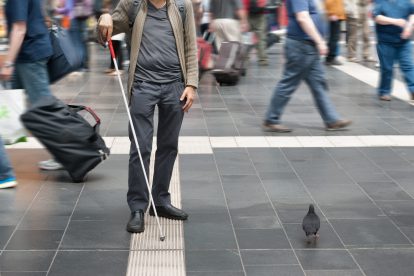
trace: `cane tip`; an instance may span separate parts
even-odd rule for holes
[[[165,236],[161,236],[160,239],[160,241],[163,241],[161,242],[165,241]]]

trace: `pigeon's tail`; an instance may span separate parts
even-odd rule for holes
[[[309,208],[308,214],[314,214],[315,213],[314,206],[315,205],[311,204],[310,203]]]

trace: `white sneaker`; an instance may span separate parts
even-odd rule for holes
[[[53,171],[55,170],[59,170],[63,169],[63,166],[59,163],[53,159],[49,159],[51,160],[40,161],[38,164],[39,168],[43,170]]]

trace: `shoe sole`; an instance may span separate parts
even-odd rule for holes
[[[142,233],[145,231],[145,227],[144,229],[138,229],[131,227],[127,226],[126,229],[127,232],[132,233]]]
[[[39,165],[39,169],[45,171],[55,171],[62,170],[65,168],[61,167],[54,168],[52,167],[40,167]]]
[[[266,127],[263,127],[263,131],[267,132],[280,133],[289,133],[293,131],[294,130],[289,129],[285,130],[273,130]]]
[[[4,184],[0,184],[0,189],[12,188],[17,186],[17,182],[15,181],[10,181],[12,182],[8,182]]]
[[[167,215],[167,216],[163,214],[159,213],[156,214],[160,217],[161,217],[173,220],[184,221],[188,219],[188,217],[184,218],[180,217],[175,217]],[[153,217],[155,217],[155,214],[151,212],[149,212],[149,215]]]
[[[348,129],[348,127],[352,124],[350,123],[349,123],[345,125],[337,128],[327,128],[324,130],[329,131],[344,131]]]

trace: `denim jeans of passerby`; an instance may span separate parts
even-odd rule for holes
[[[414,65],[412,57],[412,48],[411,43],[412,42],[408,41],[404,43],[390,43],[378,42],[377,47],[377,51],[380,63],[381,76],[378,91],[379,96],[388,95],[390,94],[392,89],[393,69],[394,62],[398,61],[406,83],[408,90],[412,93],[414,93]]]
[[[270,124],[279,124],[281,116],[285,107],[300,84],[303,79],[306,82],[311,91],[318,109],[325,124],[333,123],[339,120],[339,116],[328,95],[327,86],[325,76],[324,68],[321,62],[319,53],[315,45],[308,41],[293,40],[288,38],[285,45],[285,56],[286,62],[283,75],[275,89],[267,112],[265,121]]]
[[[79,53],[81,53],[82,58],[83,62],[82,63],[82,68],[89,68],[88,61],[89,57],[87,45],[87,20],[85,19],[81,19],[75,18],[71,20],[71,24],[69,32],[71,36],[73,42],[75,46]]]
[[[14,173],[9,160],[6,152],[5,149],[2,138],[0,136],[0,180],[4,180],[8,178],[12,178],[15,177]]]
[[[330,26],[329,30],[329,43],[328,41],[329,52],[326,59],[328,62],[334,60],[337,56],[339,52],[338,45],[339,40],[340,36],[340,31],[341,21],[337,20],[338,21],[331,21],[329,25]]]
[[[51,92],[49,86],[49,77],[47,69],[47,59],[43,59],[38,61],[29,63],[16,63],[14,75],[12,79],[12,89],[24,89],[28,97],[30,104],[34,103],[44,96],[50,96]]]

